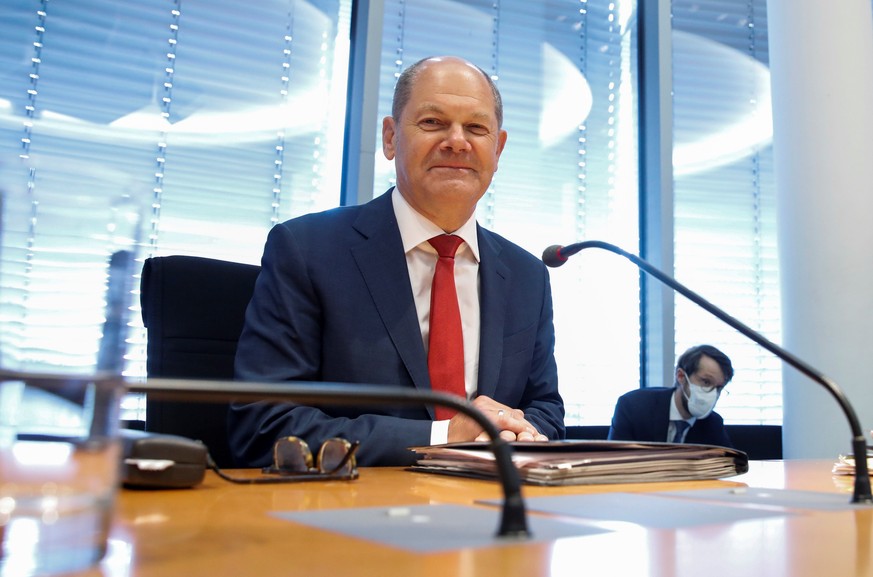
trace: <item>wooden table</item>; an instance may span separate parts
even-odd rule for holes
[[[770,577],[873,576],[871,557],[873,508],[865,507],[841,511],[803,511],[796,515],[679,529],[653,529],[630,523],[612,523],[608,531],[588,536],[423,554],[312,528],[273,516],[269,512],[439,503],[471,505],[474,500],[503,498],[497,483],[410,472],[395,468],[362,469],[358,481],[268,485],[232,485],[209,472],[203,483],[194,489],[153,491],[122,490],[108,556],[100,567],[81,576],[256,576],[271,575],[476,577],[613,575]],[[852,479],[831,476],[831,461],[753,461],[748,474],[722,481],[560,487],[524,487],[524,497],[601,492],[642,492],[740,486],[808,490],[842,493],[849,502]]]

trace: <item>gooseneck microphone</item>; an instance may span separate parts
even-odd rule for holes
[[[561,266],[567,261],[569,256],[571,256],[580,250],[571,251],[571,248],[577,245],[572,245],[569,248],[558,245],[553,245],[546,248],[543,253],[542,260],[548,266],[553,268]],[[591,241],[595,243],[599,241]]]
[[[470,417],[479,424],[489,436],[504,497],[501,519],[497,535],[516,539],[529,537],[525,505],[521,492],[520,476],[512,461],[512,449],[509,443],[500,438],[498,429],[484,414],[464,398],[445,393],[389,386],[314,382],[270,383],[149,378],[143,383],[127,383],[128,391],[144,393],[161,400],[226,402],[241,401],[289,401],[305,404],[319,403],[336,405],[375,406],[439,405],[449,407]]]
[[[855,475],[854,490],[851,503],[873,504],[866,452],[865,438],[857,415],[844,393],[836,383],[805,362],[769,340],[759,333],[739,321],[644,260],[614,245],[601,241],[592,240],[577,243],[566,246],[554,245],[545,249],[542,256],[543,262],[550,267],[557,267],[563,265],[569,257],[587,248],[599,248],[624,257],[634,263],[637,267],[690,300],[775,355],[782,360],[825,388],[837,401],[849,422],[852,433],[852,446],[855,463]]]

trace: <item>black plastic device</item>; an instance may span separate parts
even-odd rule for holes
[[[121,432],[123,450],[122,461],[122,485],[127,488],[151,488],[155,489],[192,487],[201,483],[204,477],[207,461],[207,448],[203,443],[184,437],[174,435],[153,433],[124,428]]]

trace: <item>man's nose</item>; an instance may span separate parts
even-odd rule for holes
[[[459,124],[453,124],[449,126],[444,142],[444,146],[454,151],[462,151],[467,150],[471,147],[465,130],[463,126]]]

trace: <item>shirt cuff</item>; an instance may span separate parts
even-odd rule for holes
[[[433,421],[431,431],[430,444],[433,445],[443,444],[448,442],[448,431],[450,420]]]

